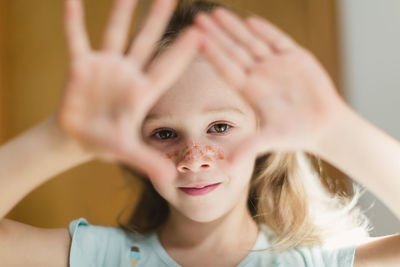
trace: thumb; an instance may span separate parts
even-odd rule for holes
[[[137,144],[133,150],[120,154],[120,159],[132,167],[140,170],[153,179],[172,180],[175,178],[176,173],[176,169],[172,161],[168,159],[160,152],[143,144]]]
[[[246,158],[257,157],[260,153],[264,152],[266,153],[268,149],[267,148],[267,143],[264,136],[260,134],[255,135],[248,138],[244,139],[235,147],[229,151],[227,160],[231,165],[235,166],[239,165],[236,163],[238,163],[246,159]]]

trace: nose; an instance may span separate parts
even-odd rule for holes
[[[195,172],[197,172],[211,168],[213,164],[213,160],[207,155],[207,151],[200,150],[197,146],[195,146],[190,149],[184,153],[182,160],[178,162],[177,166],[177,170],[182,173]]]
[[[196,160],[189,161],[181,162],[180,162],[177,167],[178,171],[182,173],[193,172],[197,172],[210,168],[210,163],[207,163]]]

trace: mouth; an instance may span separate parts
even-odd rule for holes
[[[191,187],[179,187],[180,190],[189,195],[194,196],[203,195],[208,193],[212,191],[218,187],[221,183],[214,183],[216,184],[202,185],[198,185]]]

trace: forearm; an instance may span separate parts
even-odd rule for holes
[[[315,152],[320,156],[341,170],[355,180],[365,186],[389,207],[394,214],[400,219],[400,143],[364,119],[353,111],[349,109],[346,111],[340,112],[333,123],[326,129],[320,140]]]
[[[58,174],[77,165],[90,160],[91,156],[86,152],[81,149],[79,145],[65,135],[56,125],[52,116],[32,128],[4,144],[0,148],[0,219],[4,217],[24,196],[41,184]]]

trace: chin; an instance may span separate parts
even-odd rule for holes
[[[209,223],[214,221],[222,217],[223,215],[224,214],[208,213],[198,213],[194,214],[184,214],[187,218],[198,223]]]
[[[224,205],[223,207],[220,202],[219,206],[218,204],[203,206],[198,206],[196,207],[190,206],[182,208],[175,207],[175,209],[184,216],[189,219],[196,222],[201,223],[207,223],[212,222],[220,218],[228,212],[224,210]]]

